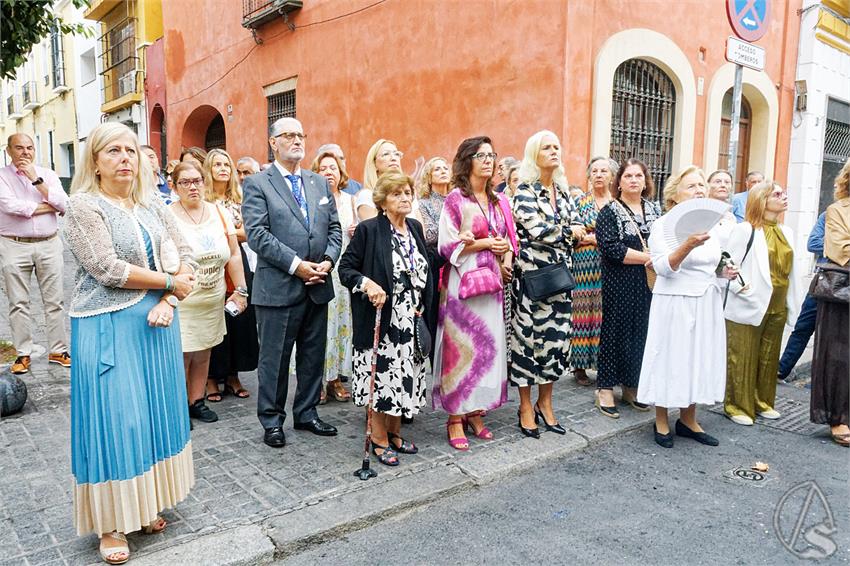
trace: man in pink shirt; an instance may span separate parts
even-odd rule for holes
[[[54,171],[34,165],[35,150],[33,141],[27,134],[17,133],[9,136],[6,149],[13,163],[0,169],[0,258],[10,310],[9,318],[14,345],[17,351],[17,359],[10,368],[14,374],[23,374],[29,371],[33,346],[30,316],[30,281],[34,270],[40,289],[44,308],[49,348],[48,361],[66,367],[71,365],[64,325],[63,296],[63,247],[57,232],[57,218],[65,212],[68,199]]]

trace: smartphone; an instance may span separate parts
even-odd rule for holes
[[[228,301],[225,305],[225,311],[230,315],[235,317],[241,313],[240,307],[236,303],[232,301]]]

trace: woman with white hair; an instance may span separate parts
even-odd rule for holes
[[[519,246],[514,276],[510,379],[511,384],[520,390],[519,428],[524,435],[539,439],[540,433],[536,424],[542,419],[545,430],[561,434],[566,432],[555,417],[552,400],[553,383],[569,370],[571,323],[571,289],[559,283],[570,270],[574,243],[584,238],[586,232],[571,197],[561,161],[561,143],[554,133],[545,130],[535,133],[526,143],[524,157],[519,171],[520,183],[513,198],[512,207]],[[531,401],[531,386],[538,386],[538,398],[533,407]]]
[[[118,565],[130,559],[125,534],[143,529],[147,534],[161,532],[167,523],[157,514],[183,500],[195,482],[177,304],[193,290],[196,265],[171,212],[148,188],[153,184],[151,168],[139,166],[140,147],[136,135],[122,123],[110,122],[97,126],[88,136],[87,149],[73,180],[63,237],[78,264],[69,314],[71,318],[71,462],[74,479],[74,522],[79,536],[94,533],[101,537],[100,552],[105,562]]]

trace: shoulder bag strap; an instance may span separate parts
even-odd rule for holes
[[[741,265],[743,265],[744,261],[746,258],[752,246],[754,239],[755,228],[753,227],[752,226],[752,230],[748,240],[748,242],[745,249],[745,253],[741,261]]]

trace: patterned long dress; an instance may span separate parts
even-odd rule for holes
[[[389,329],[379,344],[373,403],[373,410],[392,416],[414,417],[425,403],[427,390],[424,360],[415,353],[414,340],[414,323],[415,311],[419,306],[428,275],[428,260],[420,253],[408,233],[408,239],[403,241],[405,248],[411,247],[415,267],[411,275],[408,270],[408,252],[402,249],[398,238],[392,237],[393,297]],[[353,360],[354,374],[351,385],[353,402],[359,406],[365,406],[368,402],[372,355],[371,348],[354,350]]]
[[[576,283],[572,293],[572,326],[571,349],[571,366],[576,369],[597,369],[597,363],[602,316],[601,270],[599,253],[597,245],[592,244],[576,245],[573,255],[573,273]],[[580,220],[589,234],[596,234],[596,223],[599,211],[593,194],[590,190],[578,200],[577,207]]]
[[[324,381],[329,382],[337,379],[341,376],[349,376],[352,368],[352,329],[350,299],[349,291],[341,284],[337,270],[333,269],[331,273],[335,296],[328,306],[328,320],[326,353],[324,369]],[[348,229],[355,221],[354,216],[353,197],[346,193],[340,192],[337,199],[337,208],[339,221],[342,228],[342,240],[341,255],[345,250],[350,240]]]
[[[550,200],[550,190],[537,181],[532,185],[524,183],[517,187],[513,201],[513,210],[520,250],[516,262],[513,289],[513,303],[510,380],[512,385],[521,387],[555,382],[568,371],[570,358],[571,301],[569,293],[558,294],[539,301],[533,301],[522,294],[522,273],[559,262],[572,263],[572,231],[570,225],[580,223],[578,213],[566,187],[556,186],[556,211]]]
[[[491,295],[481,295],[463,299],[459,298],[460,279],[463,273],[479,267],[488,267],[499,275],[500,269],[496,256],[488,250],[460,256],[464,246],[458,235],[464,231],[471,231],[476,239],[487,238],[493,228],[498,236],[507,237],[507,223],[514,221],[502,215],[500,206],[491,203],[484,213],[474,198],[466,198],[459,189],[454,189],[446,198],[440,220],[439,251],[448,261],[445,286],[441,293],[439,321],[435,344],[434,371],[435,381],[432,393],[433,406],[453,415],[465,414],[473,411],[495,409],[507,401],[507,354],[503,300],[504,293],[502,289]],[[499,194],[498,199],[505,199],[504,195]]]
[[[611,389],[617,384],[631,389],[638,387],[647,330],[652,293],[647,284],[644,264],[626,265],[622,262],[628,249],[643,251],[643,246],[634,224],[638,225],[645,242],[648,238],[652,224],[661,214],[658,204],[642,199],[644,216],[635,216],[624,206],[614,200],[600,211],[597,221],[597,238],[601,259],[602,301],[603,311],[598,362],[597,389]]]

